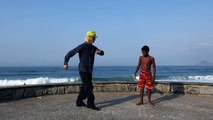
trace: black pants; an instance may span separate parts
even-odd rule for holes
[[[76,104],[80,103],[87,98],[87,105],[89,106],[94,105],[94,102],[95,98],[93,92],[92,76],[92,73],[88,72],[79,72],[81,78],[82,84],[81,88],[80,86],[80,91],[77,99]]]

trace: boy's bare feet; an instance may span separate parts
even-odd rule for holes
[[[138,101],[140,102],[136,103],[136,105],[143,105],[143,101]]]
[[[149,106],[150,104],[153,108],[155,105],[153,102],[149,102]]]

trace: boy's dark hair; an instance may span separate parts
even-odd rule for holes
[[[142,47],[141,50],[142,51],[143,50],[147,52],[148,53],[150,49],[148,49],[150,48],[146,45]]]

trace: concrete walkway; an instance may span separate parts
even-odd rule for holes
[[[98,111],[91,110],[84,107],[75,107],[75,101],[78,94],[66,94],[60,95],[44,96],[36,98],[31,98],[13,101],[1,102],[0,105],[0,119],[3,120],[88,120],[140,120],[144,119],[155,120],[212,120],[213,116],[213,96],[200,96],[192,95],[170,94],[166,94],[162,95],[157,93],[153,94],[153,99],[156,106],[152,107],[147,104],[147,96],[144,97],[145,105],[141,106],[136,106],[135,104],[138,100],[138,93],[132,92],[103,93],[97,92],[99,93],[95,93],[96,97],[96,105],[102,110]]]

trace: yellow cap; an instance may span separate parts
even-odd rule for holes
[[[86,33],[86,37],[97,38],[96,33],[95,31],[89,31]]]

